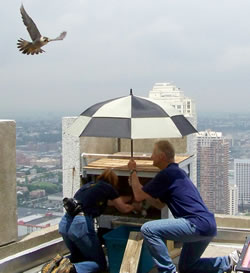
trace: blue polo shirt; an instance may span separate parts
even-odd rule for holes
[[[184,218],[188,219],[191,223],[195,224],[197,231],[199,231],[200,235],[209,236],[215,236],[217,232],[215,219],[213,213],[210,212],[203,201],[197,189],[187,175],[185,171],[180,168],[177,163],[171,163],[164,169],[159,172],[155,177],[155,178],[143,186],[143,191],[155,198],[159,199],[164,203],[166,203],[175,218]]]

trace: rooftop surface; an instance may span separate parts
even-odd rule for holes
[[[211,257],[222,256],[226,256],[230,253],[236,249],[241,250],[243,246],[242,244],[233,244],[227,243],[229,244],[223,243],[225,244],[219,243],[217,243],[211,242],[205,251],[202,257]],[[24,272],[22,273],[36,273],[40,272],[42,265],[41,265]],[[157,269],[155,268],[154,268],[149,272],[152,273],[157,273]],[[178,264],[178,259],[179,259],[178,257],[173,260],[176,265]]]

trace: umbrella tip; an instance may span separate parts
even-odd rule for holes
[[[132,89],[130,89],[130,95],[133,95]]]

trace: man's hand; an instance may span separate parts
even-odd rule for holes
[[[131,170],[135,170],[136,168],[136,163],[133,159],[130,159],[129,163],[128,161],[128,169]]]

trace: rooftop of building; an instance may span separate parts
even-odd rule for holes
[[[18,224],[21,225],[39,226],[45,226],[48,224],[52,225],[56,223],[58,223],[58,217],[59,219],[61,218],[57,216],[50,213],[48,213],[44,215],[43,214],[39,214],[27,216],[18,220]]]
[[[196,134],[198,138],[199,137],[203,137],[216,138],[221,138],[222,136],[222,132],[218,132],[210,130],[205,130],[207,131],[200,131]]]

